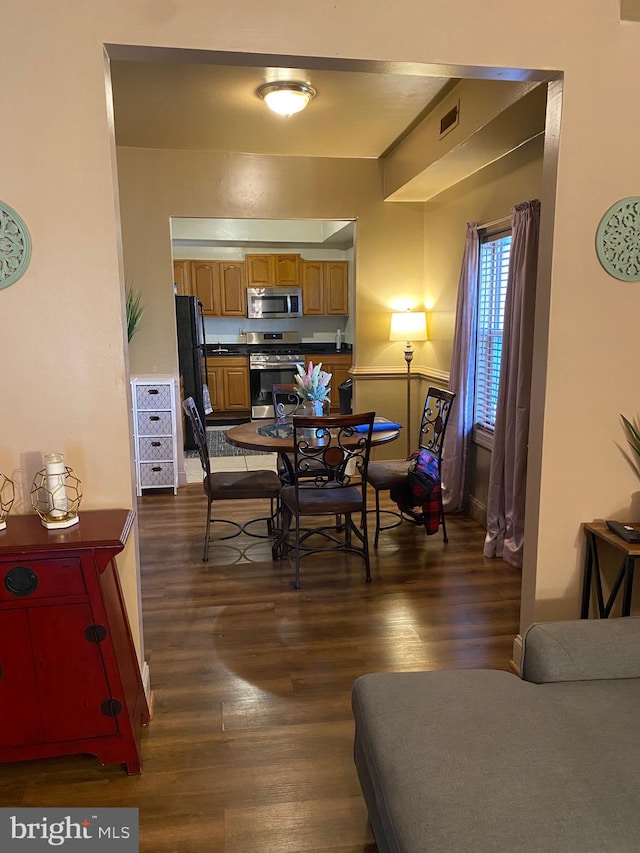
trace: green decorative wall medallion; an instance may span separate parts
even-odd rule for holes
[[[640,281],[640,197],[633,196],[622,199],[615,203],[603,216],[598,227],[596,237],[596,249],[599,260],[605,270],[612,276],[623,281]]]
[[[20,216],[11,207],[0,201],[0,289],[7,287],[17,281],[25,271],[29,263],[31,255],[31,239],[26,225]]]

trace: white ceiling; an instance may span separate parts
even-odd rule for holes
[[[273,57],[109,45],[117,146],[245,153],[260,155],[379,159],[391,153],[397,145],[416,129],[463,77],[492,80],[498,88],[512,81],[544,79],[544,73],[530,70],[387,64],[348,60]],[[407,185],[409,195],[397,198],[403,201],[425,200],[541,130],[537,125],[505,146],[503,139],[473,147],[476,160],[470,160],[469,145],[458,145],[443,164],[440,160]],[[266,223],[259,234],[246,235],[247,221],[209,220],[209,234],[203,235],[196,226],[197,220],[176,221],[174,239],[184,245],[228,245],[234,235],[235,245],[277,245],[273,223]],[[271,112],[255,92],[261,84],[278,80],[294,80],[310,83],[318,92],[305,111],[285,119]],[[343,249],[353,245],[353,224],[338,223],[316,237],[300,237],[299,246],[320,245]],[[544,113],[544,102],[541,111],[524,107],[531,122]],[[292,245],[295,241],[287,239],[280,245]]]
[[[117,146],[234,152],[273,155],[354,158],[378,158],[390,149],[434,104],[444,89],[451,86],[450,78],[429,76],[422,74],[249,66],[113,60],[111,64]],[[256,94],[259,84],[278,79],[291,79],[311,83],[317,90],[317,95],[302,113],[286,118],[273,114]]]

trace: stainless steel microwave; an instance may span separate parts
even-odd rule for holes
[[[263,319],[297,317],[302,317],[302,288],[288,287],[284,288],[272,287],[264,287],[260,288],[247,288],[247,301],[248,319]]]

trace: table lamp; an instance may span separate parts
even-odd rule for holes
[[[408,311],[402,312],[392,312],[391,319],[389,341],[405,341],[406,345],[404,353],[407,369],[407,419],[406,424],[407,446],[407,456],[412,452],[411,441],[411,364],[413,357],[412,343],[418,341],[427,341],[426,313]]]

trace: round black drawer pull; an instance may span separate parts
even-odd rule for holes
[[[89,642],[98,644],[104,640],[107,636],[107,631],[105,627],[98,624],[87,626],[84,633],[85,639]]]
[[[4,581],[5,587],[10,594],[17,596],[27,596],[33,593],[37,589],[39,582],[38,576],[33,570],[26,566],[16,566],[6,573]]]
[[[153,466],[151,470],[155,472],[160,472],[162,471],[162,467],[160,466]]]
[[[102,713],[106,716],[115,717],[121,713],[122,709],[122,704],[119,700],[115,699],[109,699],[104,701],[101,705],[101,709]]]
[[[160,392],[159,391],[158,389],[150,389],[149,388],[148,393],[152,395],[156,395]]]
[[[158,421],[160,420],[159,416],[150,416],[149,419],[151,421]]]
[[[152,441],[151,444],[151,446],[155,447],[159,447],[161,446],[161,442],[157,441]]]

